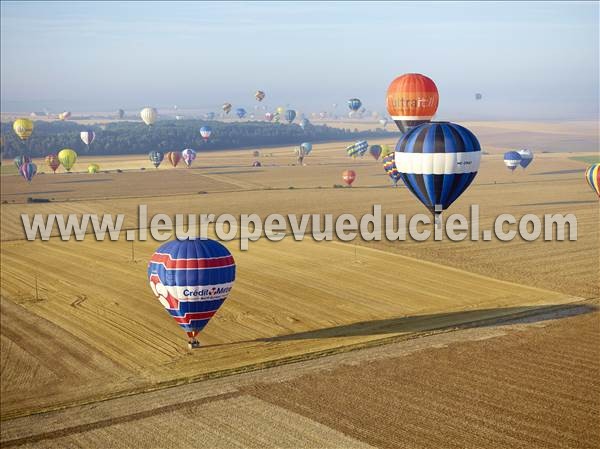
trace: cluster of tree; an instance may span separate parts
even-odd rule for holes
[[[334,128],[323,125],[314,126],[310,123],[303,129],[296,124],[273,123],[258,121],[226,123],[218,121],[209,121],[187,120],[174,121],[163,120],[150,127],[138,122],[115,122],[104,125],[85,126],[73,122],[63,121],[47,122],[35,121],[33,135],[26,141],[20,141],[12,129],[12,123],[1,123],[2,142],[2,158],[12,158],[22,154],[38,157],[57,152],[64,148],[74,149],[78,154],[103,155],[146,153],[153,150],[166,152],[188,148],[203,151],[208,151],[224,149],[262,147],[288,145],[298,145],[304,141],[317,142],[340,140],[365,139],[379,137],[389,137],[392,133],[379,129],[375,131],[362,131]],[[95,131],[95,139],[88,148],[80,138],[80,131]],[[203,126],[211,126],[212,134],[206,143],[202,138],[198,130]]]

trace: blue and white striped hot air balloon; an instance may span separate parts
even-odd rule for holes
[[[520,166],[524,169],[532,162],[533,158],[533,153],[532,151],[527,149],[522,149],[524,150],[519,150],[518,153],[519,154],[521,158],[520,162]]]
[[[164,307],[188,335],[190,348],[199,346],[196,336],[204,328],[226,299],[234,284],[236,269],[235,262],[229,250],[219,242],[208,239],[187,239],[168,242],[157,249],[149,261],[147,273],[152,290]]]
[[[521,163],[522,159],[520,154],[516,151],[509,151],[504,154],[504,162],[507,168],[513,172]]]
[[[448,122],[428,122],[414,128],[401,137],[396,146],[395,155],[395,163],[404,183],[409,189],[434,215],[437,223],[442,223],[439,219],[442,211],[448,208],[470,185],[475,177],[479,168],[481,153],[480,145],[474,134],[462,126]]]

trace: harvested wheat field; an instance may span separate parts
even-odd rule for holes
[[[594,157],[594,153],[566,153],[582,142],[594,142],[594,123],[557,123],[522,124],[485,122],[469,124],[487,151],[474,184],[448,211],[468,215],[471,203],[480,205],[480,229],[491,229],[496,214],[576,214],[578,241],[460,241],[336,241],[294,240],[290,234],[279,243],[262,239],[241,252],[237,239],[225,243],[237,262],[237,280],[231,295],[200,336],[201,349],[188,351],[185,335],[153,296],[147,282],[146,263],[160,242],[96,241],[90,233],[80,233],[81,240],[62,241],[55,231],[49,241],[26,241],[20,214],[125,213],[124,228],[138,231],[137,206],[148,205],[148,214],[255,213],[263,218],[272,213],[366,214],[378,203],[384,213],[425,213],[405,187],[392,188],[378,161],[344,157],[345,142],[317,144],[304,167],[296,166],[292,148],[261,149],[263,167],[251,168],[252,149],[199,154],[192,168],[152,168],[144,155],[80,158],[72,174],[39,174],[30,185],[11,174],[1,176],[1,410],[3,447],[167,447],[178,437],[183,445],[207,447],[593,447],[599,438],[591,423],[598,419],[598,313],[593,311],[598,301],[599,202],[582,177],[586,165],[573,156]],[[527,171],[507,172],[500,154],[514,142],[531,139],[553,152],[539,153]],[[352,168],[359,174],[353,188],[337,188],[345,168]],[[184,422],[204,423],[183,436],[168,431]],[[106,173],[82,173],[89,162],[97,162]],[[500,324],[516,317],[529,317],[530,324]],[[552,319],[566,310],[579,311],[571,318]],[[26,203],[29,197],[51,200],[47,203]],[[187,404],[179,408],[172,399],[179,397]]]

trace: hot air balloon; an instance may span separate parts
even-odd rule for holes
[[[300,145],[300,146],[303,150],[305,154],[305,155],[309,155],[312,151],[313,145],[312,147],[312,143],[308,142],[305,142]]]
[[[204,126],[200,128],[200,133],[205,142],[207,142],[212,133],[212,128],[209,126]]]
[[[382,148],[381,157],[384,157],[390,154],[393,154],[394,152],[392,148],[385,144],[382,144],[381,147]]]
[[[125,111],[122,109],[118,109],[117,111],[117,115],[118,119],[123,119],[125,115]]]
[[[257,157],[256,158],[260,157],[260,151],[258,150],[254,150],[252,153],[253,157]]]
[[[189,336],[189,349],[198,347],[197,335],[204,328],[226,299],[234,284],[236,267],[231,253],[219,242],[208,239],[188,239],[172,241],[160,246],[150,259],[147,271],[151,289],[168,312]]]
[[[355,180],[356,178],[356,172],[353,170],[344,170],[342,173],[342,178],[345,183],[350,187]]]
[[[31,158],[29,156],[25,155],[21,155],[16,157],[15,156],[14,163],[19,173],[20,175],[21,173],[21,168],[23,165],[31,162]]]
[[[27,140],[32,134],[34,125],[32,121],[26,118],[20,118],[15,120],[13,124],[13,129],[19,138],[23,141]]]
[[[23,178],[29,182],[30,182],[37,172],[37,165],[31,162],[26,162],[28,163],[23,164],[20,169],[20,173],[23,177]]]
[[[520,154],[516,151],[509,151],[504,154],[504,162],[507,168],[514,172],[514,171],[521,163],[521,158]]]
[[[299,127],[300,126],[304,131],[309,124],[309,123],[308,119],[304,118],[300,121]]]
[[[265,113],[265,119],[270,122],[271,121],[273,120],[274,116],[274,114],[270,112],[266,112],[268,113]]]
[[[241,119],[245,117],[246,115],[246,110],[243,108],[237,108],[235,112],[238,117],[239,118]]]
[[[95,132],[92,130],[86,130],[88,131],[84,131],[80,132],[80,138],[89,149],[89,146],[94,141],[95,137]]]
[[[523,169],[527,168],[528,165],[532,162],[533,158],[533,153],[531,150],[525,149],[523,150],[519,150],[518,152],[521,158],[520,165]]]
[[[222,106],[222,110],[228,115],[232,108],[232,105],[229,103],[225,103]]]
[[[255,160],[252,165],[252,167],[261,167],[262,165],[260,161],[256,160]]]
[[[153,126],[156,121],[158,114],[157,110],[154,108],[148,107],[146,107],[141,110],[140,115],[144,123],[149,126]]]
[[[70,111],[67,111],[60,113],[58,116],[59,119],[63,121],[71,117],[71,113]]]
[[[348,100],[348,106],[351,111],[357,111],[361,108],[362,104],[361,100],[357,98],[352,98]]]
[[[477,100],[481,100],[482,98],[482,94],[480,93],[475,93],[475,99]]]
[[[58,158],[60,162],[63,166],[69,173],[75,163],[77,159],[77,154],[74,150],[70,149],[62,149],[58,154]]]
[[[290,109],[285,111],[285,118],[289,125],[290,124],[294,121],[294,120],[296,116],[296,111]]]
[[[164,158],[164,153],[159,151],[150,151],[148,154],[149,159],[155,167],[156,168],[158,168]]]
[[[417,126],[423,123],[429,122],[435,114],[438,107],[439,97],[436,85],[431,79],[424,75],[413,73],[408,73],[394,79],[388,88],[387,95],[387,110],[390,115],[400,130],[404,133]]]
[[[189,149],[184,149],[182,152],[182,158],[188,169],[189,168],[190,168],[193,162],[196,158],[196,152],[192,149],[187,148]]]
[[[369,149],[369,153],[372,155],[375,160],[378,160],[381,155],[382,151],[382,147],[379,145],[371,145]]]
[[[181,152],[177,151],[171,151],[166,154],[166,159],[170,162],[173,167],[177,166],[182,157]]]
[[[395,188],[398,182],[402,178],[396,167],[395,162],[395,158],[394,154],[388,154],[382,159],[384,171],[386,172],[391,179]]]
[[[45,161],[48,166],[48,167],[52,169],[52,170],[54,174],[60,165],[60,162],[57,155],[55,154],[50,154],[46,156]]]
[[[323,119],[327,116],[327,113],[323,111],[319,112],[319,116],[322,120]]]
[[[99,166],[100,165],[92,163],[94,164],[90,164],[87,169],[89,174],[94,174],[99,172],[100,168]]]
[[[368,142],[366,141],[359,141],[351,145],[346,148],[347,155],[350,157],[355,158],[358,156],[363,156],[367,150],[368,148]]]
[[[404,183],[415,196],[434,214],[437,227],[441,226],[441,213],[451,205],[468,187],[476,176],[479,166],[481,154],[480,144],[474,134],[467,129],[459,125],[447,122],[434,122],[423,124],[413,129],[401,137],[396,145],[395,158],[395,163]]]
[[[277,106],[276,112],[277,114],[282,115],[284,114],[285,110],[285,108],[281,106],[279,106],[278,108]]]
[[[388,122],[389,121],[385,118],[379,120],[379,124],[380,124],[383,126],[384,130],[386,126]]]
[[[265,98],[265,93],[263,91],[259,90],[257,90],[255,94],[255,98],[260,102]]]
[[[596,194],[600,197],[600,163],[596,163],[591,165],[586,169],[585,176],[586,180],[588,184]]]

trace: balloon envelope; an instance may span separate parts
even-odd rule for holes
[[[149,261],[147,273],[152,291],[171,316],[187,334],[193,340],[208,323],[226,299],[234,284],[236,272],[235,262],[229,250],[218,242],[208,239],[188,239],[171,241],[159,247]]]
[[[188,168],[191,167],[191,166],[193,162],[196,158],[196,152],[192,149],[184,149],[182,152],[182,158],[184,162]]]
[[[27,140],[31,135],[33,131],[34,126],[32,121],[26,118],[20,118],[15,120],[13,124],[13,130],[22,141]]]
[[[359,141],[351,145],[346,148],[347,155],[350,157],[355,158],[358,156],[363,156],[367,150],[368,148],[368,142],[366,141]]]
[[[57,155],[55,154],[50,154],[45,157],[45,161],[49,168],[51,168],[53,172],[57,172],[56,171],[60,165],[60,162]]]
[[[401,178],[401,174],[399,173],[395,164],[395,154],[388,154],[382,159],[384,171],[386,172],[393,182],[395,187]]]
[[[352,98],[348,100],[348,106],[351,111],[356,111],[360,109],[362,105],[362,103],[360,99],[356,98]]]
[[[531,150],[525,149],[523,150],[519,150],[518,152],[521,157],[521,159],[520,164],[523,169],[527,168],[528,165],[530,165],[533,159],[533,153]]]
[[[86,130],[88,131],[84,131],[80,132],[80,137],[84,144],[88,146],[94,141],[95,137],[95,132],[92,130]]]
[[[93,174],[97,173],[100,169],[99,165],[97,164],[90,164],[87,169],[88,171],[88,173]]]
[[[600,163],[595,163],[590,166],[586,169],[585,176],[586,180],[588,184],[595,193],[600,197]]]
[[[150,151],[148,154],[149,159],[151,162],[157,169],[159,165],[160,165],[164,158],[164,153],[163,153],[159,151]]]
[[[507,168],[513,171],[521,164],[521,159],[522,161],[520,154],[516,151],[509,151],[504,154],[504,162]]]
[[[74,150],[70,149],[62,149],[58,154],[58,158],[60,162],[63,166],[69,173],[75,163],[77,159],[77,154]]]
[[[292,123],[294,120],[296,116],[296,111],[291,109],[285,111],[285,118],[288,123]]]
[[[152,126],[156,121],[158,114],[157,110],[154,108],[148,107],[141,109],[140,115],[144,123],[149,126]]]
[[[369,152],[374,159],[377,160],[378,160],[381,155],[382,151],[382,147],[379,145],[371,145],[369,149]]]
[[[37,172],[37,165],[31,162],[26,162],[28,163],[23,164],[20,169],[20,172],[24,179],[30,182]]]
[[[259,90],[257,90],[255,94],[255,98],[260,102],[265,98],[265,93],[263,91]]]
[[[222,110],[228,115],[232,108],[232,105],[229,103],[225,103],[222,106]]]
[[[202,126],[200,130],[201,137],[207,142],[212,133],[212,128],[209,126]]]
[[[246,116],[246,110],[243,108],[237,108],[235,112],[238,117],[240,119]]]
[[[408,73],[400,76],[393,80],[388,88],[386,100],[388,112],[400,130],[404,133],[419,125],[430,121],[437,111],[439,99],[438,91],[434,81],[424,75],[415,73]]]
[[[356,172],[353,170],[344,170],[342,173],[342,178],[345,183],[350,186],[351,186],[354,181],[356,178]]]
[[[20,175],[20,173],[21,167],[25,164],[31,162],[31,158],[29,156],[25,155],[21,155],[16,157],[15,156],[14,163]]]
[[[447,122],[432,122],[423,124],[413,129],[400,138],[396,146],[395,159],[396,167],[404,183],[418,200],[422,202],[431,212],[437,215],[450,206],[468,187],[475,177],[479,168],[481,153],[480,145],[474,134],[467,129],[459,125]]]
[[[173,167],[177,166],[182,157],[181,152],[177,151],[172,151],[167,153],[166,157]]]

